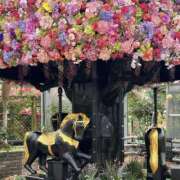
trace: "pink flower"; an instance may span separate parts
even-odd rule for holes
[[[48,15],[44,16],[41,16],[40,18],[40,22],[39,22],[42,29],[50,29],[52,27],[53,19]]]
[[[37,54],[37,60],[42,63],[48,63],[48,62],[50,59],[47,53],[44,49],[39,49],[39,50]]]
[[[97,16],[98,12],[100,9],[100,7],[104,4],[100,1],[95,1],[93,2],[88,2],[86,5],[85,15],[87,18],[91,18],[95,16]]]
[[[67,20],[65,18],[61,18],[60,20],[59,18],[58,25],[58,29],[61,31],[65,31],[68,26],[67,25]]]
[[[162,44],[163,48],[169,48],[173,47],[174,43],[174,39],[172,38],[170,34],[167,35],[167,37],[166,35],[162,41]]]
[[[41,45],[42,46],[46,49],[50,48],[52,44],[52,40],[48,35],[42,38],[41,39],[40,43]]]
[[[133,51],[134,50],[133,45],[134,40],[132,39],[122,42],[121,47],[121,48],[124,53],[131,54]]]
[[[5,65],[2,59],[3,58],[0,58],[0,69],[4,69],[8,67],[6,64]]]
[[[32,60],[32,56],[31,52],[27,52],[25,55],[24,53],[19,63],[22,64],[30,64],[31,60]]]
[[[177,55],[180,51],[180,44],[179,40],[175,40],[174,45],[174,50],[176,54],[177,52]]]
[[[84,54],[87,60],[94,61],[96,61],[98,58],[98,54],[97,49],[93,48],[95,47],[90,46],[88,47],[87,45],[87,47],[83,49]]]
[[[157,15],[159,14],[153,14],[151,17],[151,21],[155,26],[159,26],[161,22],[161,20],[159,16]]]
[[[50,58],[50,60],[56,60],[54,61],[58,60],[61,60],[62,58],[60,54],[57,50],[53,50],[49,52],[48,53],[48,54]]]
[[[102,50],[101,48],[99,55],[99,59],[106,61],[110,59],[111,57],[111,50],[108,48],[103,48]]]
[[[105,21],[99,21],[98,20],[97,25],[95,30],[100,34],[104,34],[108,33],[109,29],[109,24],[110,26],[109,22]]]

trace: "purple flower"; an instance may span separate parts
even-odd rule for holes
[[[169,15],[165,14],[162,16],[162,18],[163,22],[167,24],[170,22],[170,18]]]
[[[68,3],[66,7],[67,11],[69,15],[74,15],[78,12],[79,8],[77,4],[69,3]]]
[[[25,32],[26,28],[26,23],[23,21],[19,21],[18,25],[22,32]]]
[[[16,33],[15,33],[14,29],[11,29],[10,34],[11,39],[14,39],[16,37]]]
[[[101,11],[100,14],[100,19],[106,21],[111,21],[113,17],[113,13],[110,11]]]
[[[146,21],[147,22],[143,22],[141,25],[140,30],[145,34],[148,39],[152,39],[154,34],[154,26],[152,22]]]
[[[12,49],[14,50],[18,50],[20,46],[18,42],[15,40],[13,40],[12,43]]]
[[[176,4],[180,4],[180,0],[175,0]]]
[[[3,41],[4,37],[3,33],[0,33],[0,41]]]
[[[68,43],[66,42],[67,36],[65,32],[63,32],[59,34],[59,40],[62,46],[64,46]]]
[[[11,59],[13,55],[13,52],[4,52],[3,54],[3,58],[4,62],[8,63]]]

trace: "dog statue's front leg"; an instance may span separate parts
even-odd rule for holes
[[[65,152],[67,153],[63,154],[63,158],[74,168],[77,173],[80,172],[81,168],[78,167],[77,164],[72,156],[69,152]]]

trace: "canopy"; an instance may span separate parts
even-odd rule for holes
[[[106,86],[109,80],[109,83],[117,81],[124,81],[124,82],[128,81],[135,85],[143,85],[148,82],[165,82],[179,80],[180,78],[180,65],[177,65],[171,68],[167,67],[164,61],[158,62],[147,62],[141,61],[141,66],[135,69],[132,69],[131,64],[131,57],[127,57],[122,61],[116,61],[110,60],[107,62],[97,61],[98,77],[98,81],[101,86]],[[37,66],[25,65],[27,66],[18,65],[14,67],[4,69],[0,69],[0,78],[17,81],[19,83],[24,83],[26,82],[31,84],[41,91],[43,91],[58,85],[58,64],[54,62],[50,62],[46,64],[38,63]],[[82,63],[78,66],[72,63],[64,64],[64,84],[66,85],[68,81],[73,81],[81,83],[86,82],[91,78],[87,72],[88,70],[91,71],[91,67],[87,70],[87,63]],[[93,62],[88,66],[92,66],[94,64]]]
[[[50,88],[54,87],[58,85],[58,67],[56,63],[54,62],[50,62],[47,64],[38,63],[37,66],[23,65],[18,65],[15,67],[8,68],[4,69],[0,69],[0,78],[8,80],[11,80],[16,81],[23,84],[25,83],[29,83],[38,89],[42,91],[48,90]]]
[[[149,1],[137,0],[114,0],[100,1],[96,0],[92,1],[84,0],[23,0],[2,0],[0,4],[0,68],[5,68],[10,66],[14,66],[18,64],[28,64],[46,63],[51,60],[56,61],[69,60],[78,63],[82,61],[95,61],[99,59],[106,61],[112,59],[118,60],[125,54],[132,55],[132,62],[139,61],[139,57],[145,61],[159,61],[163,60],[170,64],[179,64],[180,40],[179,24],[180,22],[180,15],[178,15],[179,5],[179,1],[171,0],[153,0]]]

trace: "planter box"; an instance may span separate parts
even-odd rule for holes
[[[2,179],[9,176],[16,175],[21,175],[22,173],[23,166],[22,164],[23,156],[23,152],[21,151],[17,151],[19,152],[0,152],[0,179]]]

